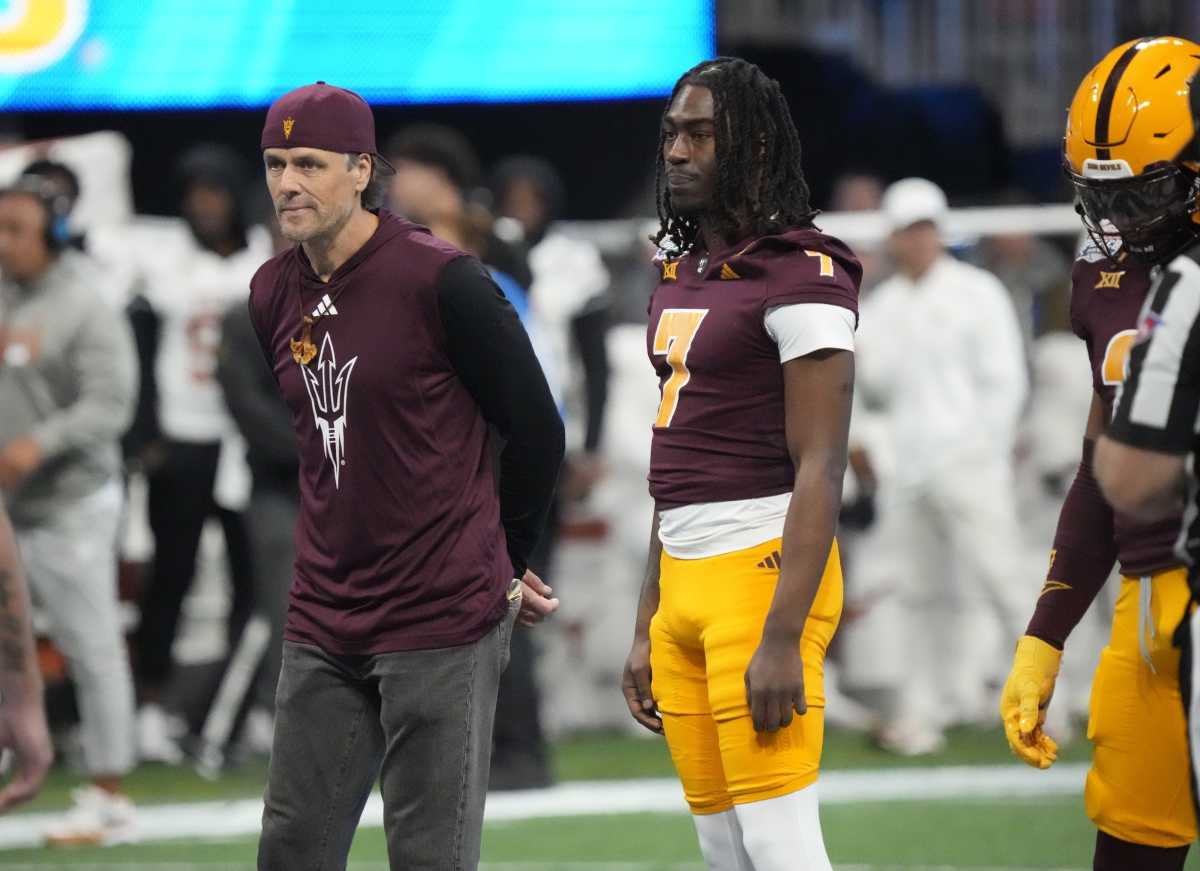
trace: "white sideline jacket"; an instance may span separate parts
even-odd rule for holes
[[[856,352],[856,386],[862,404],[885,414],[899,485],[920,486],[938,471],[964,457],[985,457],[1009,464],[1017,426],[1028,392],[1028,374],[1019,325],[1010,295],[994,274],[944,255],[916,282],[898,273],[878,285],[862,302]]]

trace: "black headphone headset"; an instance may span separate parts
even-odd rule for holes
[[[48,248],[53,252],[61,251],[69,245],[71,234],[68,219],[72,204],[69,196],[50,181],[39,174],[31,173],[19,177],[7,190],[14,192],[20,192],[32,195],[42,206],[46,214],[44,237]]]

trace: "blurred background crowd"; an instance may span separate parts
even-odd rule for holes
[[[1081,74],[1114,44],[1142,33],[1200,33],[1194,4],[1152,1],[726,0],[646,13],[624,3],[636,25],[619,32],[672,65],[659,85],[617,84],[624,55],[595,61],[599,91],[571,95],[538,80],[544,98],[403,95],[399,104],[357,81],[350,65],[308,65],[277,92],[323,74],[374,102],[382,151],[398,172],[388,180],[383,204],[481,259],[519,312],[567,423],[569,453],[551,526],[531,564],[563,599],[559,616],[535,633],[518,631],[496,721],[493,789],[550,784],[546,741],[573,732],[611,729],[638,734],[617,686],[631,635],[651,509],[645,480],[657,385],[645,355],[655,141],[659,115],[673,77],[714,49],[752,59],[783,84],[799,128],[820,227],[849,241],[865,264],[851,469],[840,531],[846,568],[846,615],[831,654],[827,718],[903,755],[936,752],[953,725],[995,725],[997,692],[1042,582],[1058,509],[1074,472],[1091,393],[1087,356],[1068,321],[1071,264],[1082,239],[1058,160],[1065,107]],[[132,692],[128,731],[106,732],[144,762],[197,765],[210,774],[268,749],[297,498],[293,435],[245,313],[249,278],[280,246],[256,151],[263,101],[179,104],[39,103],[9,74],[9,112],[0,118],[0,184],[35,184],[55,229],[43,239],[0,245],[6,295],[0,313],[0,396],[21,386],[25,352],[12,298],[34,242],[54,258],[74,257],[94,310],[120,313],[110,329],[129,333],[100,356],[128,355],[128,395],[117,395],[70,343],[57,348],[71,397],[94,402],[91,436],[115,460],[87,459],[94,480],[120,487],[111,509],[117,621],[133,689],[110,657],[63,632],[54,601],[37,600],[42,663],[61,759],[95,770],[77,724],[123,716],[107,711]],[[21,493],[78,460],[22,461],[10,408],[1,408],[0,485],[19,529],[44,531],[65,550],[73,541]],[[1098,606],[1076,633],[1056,698],[1052,731],[1064,738],[1086,714],[1091,670],[1109,617]],[[900,296],[908,276],[947,256],[975,268],[953,279],[1002,291],[950,311]],[[69,62],[103,66],[106,44],[86,31]],[[581,21],[536,36],[569,52]],[[110,609],[84,610],[82,635],[98,632]],[[384,16],[364,25],[357,38],[382,38]]]

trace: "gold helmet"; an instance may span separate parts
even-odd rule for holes
[[[1200,234],[1200,186],[1195,142],[1195,121],[1200,104],[1200,93],[1193,94],[1191,84],[1200,62],[1200,45],[1181,38],[1164,36],[1133,40],[1112,50],[1084,77],[1070,106],[1064,141],[1064,165],[1076,190],[1076,207],[1094,241],[1112,257],[1121,249],[1148,263],[1164,263]]]

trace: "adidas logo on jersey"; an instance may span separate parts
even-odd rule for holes
[[[337,315],[338,311],[334,305],[332,300],[328,294],[325,294],[322,299],[312,313],[313,318],[317,318]]]
[[[757,568],[772,570],[777,570],[781,569],[782,561],[780,550],[775,550],[769,555],[757,564]]]

